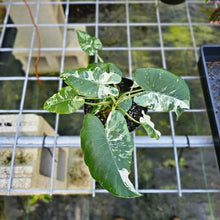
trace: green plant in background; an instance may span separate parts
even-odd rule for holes
[[[215,8],[213,12],[210,14],[209,18],[209,22],[212,24],[220,24],[220,7],[216,8]],[[205,4],[212,3],[218,2],[214,0],[213,1],[205,0]]]
[[[102,50],[102,44],[99,39],[91,36],[85,32],[79,31],[77,33],[80,46],[90,56],[97,55],[100,62],[91,64],[86,68],[65,71],[60,76],[67,85],[47,100],[44,105],[44,109],[54,113],[67,114],[73,113],[84,105],[91,106],[91,111],[85,115],[83,126],[80,134],[81,140],[81,146],[84,153],[85,162],[89,168],[91,175],[95,179],[106,189],[114,195],[125,198],[132,198],[140,196],[132,184],[129,179],[130,169],[134,144],[125,118],[142,126],[149,136],[156,139],[160,138],[160,132],[154,128],[154,124],[149,117],[143,109],[137,121],[130,112],[134,105],[148,108],[157,111],[174,111],[178,119],[184,110],[189,108],[190,96],[188,87],[183,79],[171,73],[164,69],[150,68],[144,68],[138,69],[134,72],[132,85],[129,90],[125,92],[120,90],[120,85],[123,84],[122,72],[112,63],[105,63],[96,51]],[[105,122],[101,121],[98,115],[100,114],[107,119]]]
[[[52,196],[45,194],[41,194],[43,195],[35,195],[30,198],[28,202],[30,206],[31,205],[32,205],[38,202],[39,201],[41,201],[45,203],[49,203],[51,201],[52,197]]]
[[[209,22],[212,24],[220,24],[220,7],[218,8],[217,8],[213,11],[209,17]]]
[[[49,203],[51,200],[52,198],[53,197],[47,194],[40,194],[38,195],[34,195],[30,197],[28,197],[26,205],[26,218],[24,219],[29,220],[29,218],[30,206],[31,206],[39,202],[40,201],[45,203]]]

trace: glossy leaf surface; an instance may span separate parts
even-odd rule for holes
[[[154,128],[154,123],[150,120],[150,116],[145,114],[144,110],[143,112],[142,110],[143,117],[140,117],[140,122],[143,127],[146,131],[149,137],[150,136],[151,138],[155,138],[157,141],[161,135],[161,133],[157,130]]]
[[[89,34],[83,31],[78,30],[77,33],[78,40],[81,47],[83,51],[85,51],[88,55],[93,56],[91,55],[95,55],[97,50],[102,50],[102,44],[100,40],[98,38],[90,36]]]
[[[84,99],[81,97],[79,97],[77,92],[72,88],[68,86],[63,88],[57,93],[55,94],[46,101],[44,105],[44,109],[55,113],[65,114],[72,113],[79,109],[84,103]]]
[[[156,111],[167,111],[174,110],[178,118],[185,109],[189,109],[190,97],[189,89],[184,80],[177,76],[171,73],[164,69],[144,68],[142,69],[138,69],[134,74],[134,79],[137,84],[145,90],[134,97],[134,101],[139,105],[149,108]]]
[[[108,117],[106,124],[106,130],[100,121],[97,117],[90,114],[86,115],[84,120],[83,127],[81,131],[81,144],[84,154],[85,161],[88,167],[93,178],[97,180],[103,187],[113,194],[119,197],[127,198],[131,198],[140,196],[140,194],[135,191],[134,187],[130,181],[128,177],[130,172],[130,168],[132,159],[133,144],[133,140],[128,130],[126,122],[121,112],[116,110],[113,110]]]
[[[118,89],[108,84],[116,84],[120,83],[121,79],[121,77],[119,74],[111,72],[109,73],[104,71],[99,67],[94,67],[96,68],[84,69],[84,68],[77,70],[69,70],[61,74],[61,76],[67,84],[75,89],[79,94],[87,97],[88,98],[98,98],[102,99],[106,97],[108,95],[117,96],[119,93]]]
[[[119,68],[112,63],[93,63],[89,65],[88,68],[92,70],[93,69],[97,67],[98,67],[104,72],[111,73],[115,73],[121,76],[122,76],[122,73]]]
[[[123,100],[119,105],[123,110],[127,112],[132,106],[132,98],[128,98],[128,99]],[[124,96],[122,97],[126,97],[128,96]]]

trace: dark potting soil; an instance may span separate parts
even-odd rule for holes
[[[141,112],[144,111],[146,114],[147,112],[147,108],[145,107],[140,106],[135,103],[132,97],[132,105],[130,109],[129,109],[127,113],[136,120],[139,121],[140,117],[142,117],[143,116]],[[120,92],[121,93],[125,92],[130,91],[131,88],[133,84],[133,81],[129,79],[125,78],[122,78],[122,82],[119,84],[118,85]],[[126,116],[125,117],[126,121],[130,132],[136,129],[140,124],[136,123],[130,119]],[[106,116],[100,112],[99,112],[95,115],[99,118],[103,125],[105,125],[107,118],[107,116]],[[93,108],[93,106],[89,105],[84,105],[84,113],[86,114],[91,112]],[[87,100],[90,102],[97,102],[94,100]]]
[[[215,109],[214,109],[216,114],[218,118],[218,123],[220,123],[220,61],[216,61],[212,62],[208,62],[207,65],[208,75],[209,77],[210,87],[212,94],[213,100],[215,104]]]
[[[184,0],[162,0],[160,1],[166,4],[174,5],[183,3],[184,2],[186,1]]]

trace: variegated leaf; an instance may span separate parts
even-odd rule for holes
[[[97,180],[103,187],[113,194],[119,197],[127,198],[131,198],[141,196],[136,191],[133,186],[128,177],[130,172],[130,168],[132,159],[133,144],[133,140],[128,130],[126,122],[121,112],[117,110],[113,110],[110,114],[107,120],[105,129],[100,121],[97,117],[90,114],[86,114],[84,121],[80,136],[81,136],[81,144],[84,154],[85,161],[88,167],[93,178]]]
[[[91,55],[95,55],[97,50],[102,50],[102,44],[100,40],[98,38],[90,36],[87,32],[82,31],[78,30],[77,33],[79,43],[83,51],[85,51],[88,55],[93,56]]]
[[[134,74],[134,79],[137,84],[146,91],[139,93],[134,97],[134,101],[139,105],[149,108],[156,111],[166,111],[175,110],[177,117],[179,117],[185,109],[189,109],[190,99],[190,94],[189,89],[184,80],[177,76],[171,73],[164,69],[146,68],[142,69],[138,69]]]
[[[67,114],[72,113],[79,109],[84,103],[84,99],[83,98],[78,96],[78,94],[73,88],[68,86],[61,89],[59,92],[55,94],[46,101],[44,105],[44,109],[51,112],[63,114]]]
[[[63,73],[62,73],[60,77],[64,79],[64,80],[67,84],[75,89],[79,94],[87,97],[88,98],[98,98],[102,99],[109,95],[116,96],[120,93],[119,92],[118,89],[110,85],[111,84],[116,84],[120,83],[121,79],[121,76],[116,73],[110,72],[111,73],[105,72],[104,73],[100,67],[97,67],[93,69],[88,69],[70,70]]]

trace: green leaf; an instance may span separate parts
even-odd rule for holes
[[[28,202],[31,206],[32,205],[39,201],[40,200],[46,203],[49,203],[52,197],[52,196],[45,194],[46,195],[43,194],[41,195],[35,195],[30,198]]]
[[[44,109],[51,112],[63,114],[67,114],[72,113],[79,109],[84,103],[84,99],[81,97],[79,97],[77,92],[72,88],[68,86],[63,88],[57,93],[55,94],[46,101],[44,105]]]
[[[125,111],[127,112],[131,107],[132,105],[132,98],[127,98],[129,99],[126,99],[121,102],[120,102],[119,106]],[[123,96],[121,97],[123,98],[128,97],[125,95]]]
[[[94,68],[87,69],[83,68],[78,70],[69,70],[63,73],[62,73],[60,77],[64,79],[65,83],[74,88],[79,94],[87,97],[88,98],[98,98],[102,99],[109,95],[116,96],[120,93],[119,92],[118,89],[108,84],[116,84],[120,83],[121,79],[121,76],[116,73],[103,71],[100,67],[96,67]]]
[[[95,55],[97,50],[102,50],[102,44],[100,40],[98,38],[90,36],[87,32],[82,31],[78,30],[77,33],[78,40],[81,47],[83,51],[85,51],[88,55],[93,56],[91,55]]]
[[[146,91],[139,93],[134,97],[134,101],[139,105],[149,108],[156,111],[167,111],[174,110],[178,118],[182,113],[185,109],[189,109],[190,101],[190,94],[189,89],[184,80],[177,76],[171,73],[164,69],[146,68],[138,69],[134,74],[134,79],[137,84]]]
[[[116,66],[112,63],[93,63],[88,66],[89,69],[93,69],[97,67],[98,67],[104,72],[111,73],[115,73],[121,76],[122,76],[122,71],[121,73],[120,69],[116,68],[118,67]]]
[[[161,135],[161,133],[157,130],[154,128],[154,123],[150,120],[150,116],[145,114],[144,110],[143,112],[142,110],[143,117],[140,117],[140,122],[143,127],[146,131],[149,137],[150,136],[151,138],[155,138],[157,141]]]
[[[36,203],[39,199],[39,196],[38,195],[34,195],[34,196],[30,198],[28,202],[29,202],[30,205],[32,205]]]
[[[84,154],[85,162],[89,168],[91,175],[106,189],[114,195],[125,198],[133,198],[141,195],[135,191],[134,187],[130,181],[128,177],[130,170],[131,163],[132,159],[133,144],[133,140],[128,130],[126,122],[121,112],[117,110],[113,110],[109,115],[106,124],[106,130],[100,121],[97,117],[90,114],[86,114],[84,121],[80,136],[81,136],[81,144]]]

